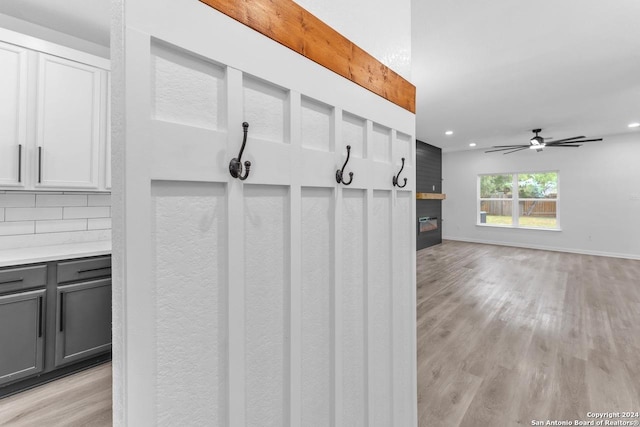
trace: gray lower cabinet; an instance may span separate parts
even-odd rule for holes
[[[100,256],[0,268],[0,398],[80,369],[109,359],[111,348],[111,256]]]
[[[33,375],[42,371],[44,367],[44,345],[45,299],[46,289],[41,289],[0,296],[0,385]]]
[[[57,287],[56,334],[56,346],[55,363],[56,367],[70,363],[111,350],[112,333],[111,308],[111,278],[66,285]]]

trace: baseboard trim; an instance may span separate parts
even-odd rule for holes
[[[543,250],[557,252],[573,253],[577,254],[598,256],[636,260],[640,260],[640,255],[598,251],[585,250],[570,248],[562,248],[539,245],[525,244],[479,239],[454,237],[448,236],[443,236],[443,241],[447,240],[474,243],[495,245],[539,250]]]
[[[0,387],[0,399],[5,398],[30,389],[46,384],[50,382],[76,373],[110,361],[112,360],[112,353],[110,352],[82,361],[78,362],[71,365],[62,367],[42,374],[27,378]]]

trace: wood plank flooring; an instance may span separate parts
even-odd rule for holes
[[[419,427],[444,426],[532,426],[532,420],[587,420],[587,411],[640,411],[640,261],[458,242],[446,241],[441,245],[419,251],[417,257],[418,411]]]
[[[25,427],[104,427],[112,425],[112,377],[111,363],[106,363],[9,397],[0,400],[0,426]]]

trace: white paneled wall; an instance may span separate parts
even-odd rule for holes
[[[366,121],[363,119],[348,113],[344,111],[342,118],[342,141],[349,141],[352,148],[351,152],[354,157],[363,158],[365,157],[364,147],[366,131]]]
[[[74,193],[28,192],[8,192],[0,191],[0,236],[6,236],[4,240],[0,237],[0,247],[5,248],[28,246],[28,242],[46,234],[41,242],[68,242],[74,239],[75,234],[96,230],[111,230],[111,199],[109,194]],[[11,235],[11,239],[6,238]]]
[[[244,270],[245,290],[244,304],[240,304],[237,310],[244,306],[245,321],[244,336],[245,351],[244,362],[246,399],[246,425],[253,427],[286,425],[287,416],[286,405],[288,400],[287,385],[288,374],[286,368],[289,328],[289,321],[286,310],[289,293],[289,238],[288,233],[289,223],[289,197],[287,188],[280,186],[247,185],[245,189],[244,206],[244,258],[247,264]]]
[[[371,151],[371,157],[375,160],[381,162],[390,162],[391,154],[391,129],[375,124],[373,125],[373,139],[370,147]]]
[[[399,426],[412,425],[413,421],[412,413],[413,407],[412,401],[417,379],[412,362],[402,353],[408,348],[415,344],[415,336],[407,331],[414,333],[415,327],[414,319],[406,313],[414,313],[417,304],[413,297],[412,266],[416,264],[412,256],[415,251],[406,245],[406,240],[415,240],[415,228],[408,228],[403,225],[401,218],[411,215],[416,211],[411,199],[412,194],[408,192],[399,192],[395,201],[392,229],[393,241],[393,288],[392,293],[393,305],[392,330],[393,336],[392,340],[393,376],[394,413],[396,416],[394,424]],[[411,158],[415,144],[408,141],[406,148],[407,158]],[[412,378],[414,382],[413,387],[407,387],[405,382],[407,378]]]
[[[278,87],[251,76],[243,75],[243,119],[252,125],[252,137],[274,142],[288,142],[286,131],[289,118],[287,108],[287,91]]]
[[[154,92],[153,115],[155,119],[216,130],[223,121],[222,114],[224,110],[219,109],[224,95],[224,70],[209,63],[204,62],[198,58],[186,55],[181,55],[161,44],[154,44],[152,55],[153,66],[152,83],[152,88]],[[177,74],[184,76],[183,80],[172,78]]]
[[[366,191],[348,189],[343,191],[342,226],[341,232],[343,238],[341,244],[343,262],[342,267],[342,337],[341,342],[343,406],[342,416],[344,426],[367,426],[368,409],[368,372],[366,360],[367,330],[367,315],[366,306],[363,302],[367,300],[366,252],[362,250],[367,244],[365,237],[367,233],[365,218],[366,206]]]
[[[399,158],[405,158],[405,161],[409,164],[413,164],[412,153],[413,152],[412,147],[415,145],[411,136],[397,131],[397,142],[395,148],[396,158],[395,160],[399,166],[402,162],[398,162]]]
[[[301,122],[301,142],[303,147],[328,152],[333,148],[332,127],[332,108],[309,98],[302,97]]]
[[[302,271],[301,284],[301,333],[302,354],[301,371],[301,421],[301,425],[331,425],[333,405],[331,397],[332,393],[334,373],[333,366],[333,343],[332,334],[334,302],[333,294],[334,284],[334,274],[332,253],[334,247],[332,226],[335,209],[333,191],[326,188],[303,188],[301,198],[301,226],[303,238],[301,244]]]
[[[224,412],[226,358],[221,352],[226,323],[225,253],[219,249],[225,245],[224,235],[225,195],[224,186],[156,181],[151,188],[155,221],[153,225],[156,252],[155,257],[156,284],[155,305],[157,309],[157,335],[156,350],[158,371],[157,382],[157,399],[158,425],[179,425],[181,420],[190,419],[192,425],[223,424]],[[207,396],[207,403],[190,397],[194,394]],[[180,239],[169,238],[168,229],[178,234]],[[175,400],[182,402],[179,408],[172,407]],[[204,275],[208,281],[201,280]]]
[[[368,281],[368,308],[370,312],[369,321],[369,353],[370,357],[369,374],[369,380],[371,384],[370,405],[372,412],[371,425],[383,427],[393,425],[393,393],[388,392],[392,389],[392,307],[393,303],[392,294],[392,274],[391,267],[392,259],[390,242],[391,236],[391,193],[387,191],[373,191],[372,207],[370,212],[373,232],[370,237],[371,241],[370,267],[371,275]]]
[[[115,283],[115,350],[114,379],[116,386],[115,425],[306,426],[416,426],[415,367],[415,279],[413,115],[276,44],[214,15],[188,14],[188,22],[206,30],[205,38],[165,32],[173,4],[165,2],[127,31],[126,85],[129,91],[124,105],[127,121],[124,131],[128,162],[125,182],[121,182],[123,227],[116,230],[115,246],[122,245],[121,273]],[[247,181],[230,178],[228,164],[241,148],[243,121],[249,122],[248,138],[242,161],[252,161]],[[227,37],[241,36],[246,49],[238,52],[221,43],[207,43],[223,33]],[[350,186],[336,183],[336,171],[345,164],[347,144],[353,148],[344,174],[354,173]],[[398,172],[401,157],[407,158],[402,177],[410,182],[403,190],[392,187],[392,177]],[[127,291],[126,299],[117,298],[118,289]],[[247,49],[262,55],[245,56]]]

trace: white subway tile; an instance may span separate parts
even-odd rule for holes
[[[77,194],[72,195],[66,194],[57,195],[41,194],[37,194],[36,197],[36,207],[70,207],[87,206],[87,195]]]
[[[100,229],[111,229],[112,227],[111,222],[111,218],[92,218],[87,220],[88,222],[88,228],[89,230]]]
[[[35,207],[35,194],[21,194],[5,193],[0,195],[0,207],[17,207],[15,208],[24,207]]]
[[[41,233],[65,232],[72,231],[82,231],[87,230],[87,219],[73,219],[71,220],[58,220],[36,221],[35,226],[35,230],[36,234]]]
[[[0,223],[0,235],[3,236],[17,235],[26,234],[34,234],[35,221],[18,221],[16,222],[4,222]]]
[[[64,207],[64,219],[89,218],[106,218],[110,217],[110,207]]]
[[[63,208],[5,208],[5,221],[16,221],[39,220],[47,220],[62,219],[62,212]]]
[[[88,206],[111,206],[111,195],[109,194],[96,194],[94,195],[89,195],[88,198]]]

